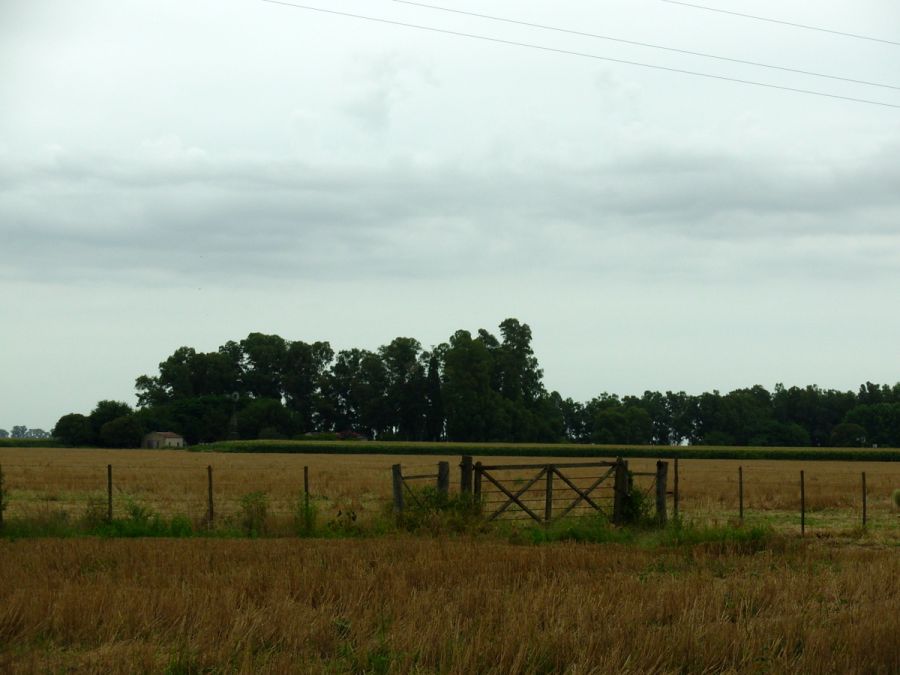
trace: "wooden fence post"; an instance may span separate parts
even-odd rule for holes
[[[660,525],[665,525],[667,522],[666,501],[667,485],[668,463],[661,460],[657,462],[656,481],[656,512],[657,520]]]
[[[624,520],[624,513],[625,501],[628,495],[628,477],[627,462],[618,457],[616,462],[614,484],[614,497],[613,520],[613,524],[622,524]]]
[[[110,463],[107,467],[107,491],[108,495],[107,514],[107,522],[112,522],[113,516],[113,499],[112,476],[112,467]]]
[[[738,466],[739,490],[739,519],[742,525],[744,521],[744,502],[743,479],[743,475],[742,466]]]
[[[480,461],[475,464],[474,471],[474,488],[473,493],[476,500],[480,502],[482,490],[482,477],[483,473],[482,464]]]
[[[212,526],[213,528],[214,518],[213,482],[213,470],[211,465],[208,465],[207,469],[208,479],[208,526],[211,530]]]
[[[461,467],[461,493],[472,493],[473,460],[472,456],[462,456]]]
[[[673,497],[673,516],[676,521],[679,519],[679,460],[676,456],[674,460],[674,474]]]
[[[862,524],[865,528],[867,524],[867,498],[866,477],[866,473],[862,471]]]
[[[437,488],[438,493],[445,496],[449,496],[450,471],[449,462],[443,461],[438,463]]]
[[[546,481],[545,508],[544,519],[546,523],[549,523],[552,518],[553,504],[553,477],[555,469],[551,466],[548,466],[546,472]]]
[[[393,502],[394,512],[398,514],[402,512],[404,507],[403,490],[403,478],[400,464],[396,464],[392,466],[393,489]]]
[[[805,478],[804,471],[801,469],[800,476],[801,500],[801,536],[805,535]]]
[[[2,465],[0,465],[0,529],[2,529],[4,523],[3,516],[3,512],[5,507],[4,496],[5,498],[4,478],[2,469]]]

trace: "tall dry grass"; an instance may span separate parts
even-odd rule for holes
[[[4,672],[198,672],[583,673],[766,672],[897,673],[900,669],[897,611],[900,607],[900,557],[894,549],[832,548],[786,540],[773,550],[744,550],[719,546],[650,550],[614,545],[557,545],[522,547],[479,541],[394,538],[362,541],[60,540],[0,542],[0,669]]]

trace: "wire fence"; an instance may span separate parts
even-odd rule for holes
[[[390,511],[392,457],[345,458],[338,462],[326,457],[306,466],[303,457],[237,464],[225,456],[206,457],[188,456],[185,462],[147,460],[146,455],[131,461],[125,456],[110,465],[94,460],[70,461],[45,457],[16,458],[0,463],[2,478],[2,516],[9,520],[62,511],[75,518],[103,501],[117,518],[135,504],[165,515],[182,514],[200,523],[212,511],[216,518],[229,519],[241,513],[247,495],[264,494],[270,515],[287,518],[310,500],[327,517],[350,510],[362,514]],[[900,464],[881,462],[799,462],[793,461],[681,460],[669,469],[667,489],[670,513],[675,512],[683,519],[701,522],[760,524],[804,532],[865,527],[900,535],[900,510],[893,495],[900,487]],[[555,514],[577,500],[578,492],[592,489],[591,499],[603,509],[611,509],[615,491],[611,482],[594,485],[604,475],[601,469],[575,467],[565,472],[575,490],[558,480],[549,501]],[[535,512],[546,507],[548,499],[542,480],[522,491],[518,500]],[[653,480],[643,474],[655,465],[655,460],[631,460],[635,488],[652,497]],[[482,484],[481,501],[488,508],[500,508],[510,497],[486,481]],[[402,471],[410,477],[435,475],[437,461],[404,463]],[[518,492],[530,478],[513,472],[496,471],[497,478]],[[458,458],[451,462],[450,492],[459,492]],[[576,504],[567,515],[586,515],[596,510],[584,501]],[[502,516],[509,519],[530,518],[514,503]],[[430,477],[415,482],[428,485]]]

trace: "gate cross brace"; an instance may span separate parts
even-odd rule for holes
[[[417,495],[415,493],[406,482],[405,477],[402,483],[405,488],[407,492],[420,507],[424,509],[424,506]]]
[[[599,478],[589,487],[582,491],[560,472],[556,470],[556,473],[569,487],[579,495],[563,512],[560,517],[563,517],[573,510],[583,500],[588,502],[595,510],[602,511],[601,507],[594,502],[589,496],[601,483],[609,477],[614,470],[614,467],[607,471],[604,475]]]
[[[490,516],[488,520],[493,520],[497,517],[511,505],[515,503],[536,521],[541,523],[541,518],[536,514],[521,501],[520,497],[546,474],[547,468],[545,467],[540,470],[537,476],[515,494],[512,493],[491,476],[488,472],[482,470],[482,475],[486,478],[508,497],[508,500],[496,511]]]

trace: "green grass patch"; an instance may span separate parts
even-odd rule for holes
[[[900,449],[882,448],[838,448],[719,446],[669,446],[500,443],[448,443],[373,441],[308,441],[256,440],[252,441],[229,441],[193,446],[190,450],[204,452],[327,454],[450,455],[545,457],[588,458],[654,458],[764,460],[857,461],[900,462]]]
[[[726,525],[720,526],[698,525],[672,521],[664,527],[654,527],[648,524],[620,527],[614,526],[601,514],[593,516],[565,519],[545,525],[535,523],[527,525],[501,524],[499,531],[505,535],[510,542],[536,545],[564,541],[584,543],[599,543],[630,544],[651,548],[692,547],[701,546],[749,552],[769,548],[782,539],[771,528],[763,526],[745,527]]]

